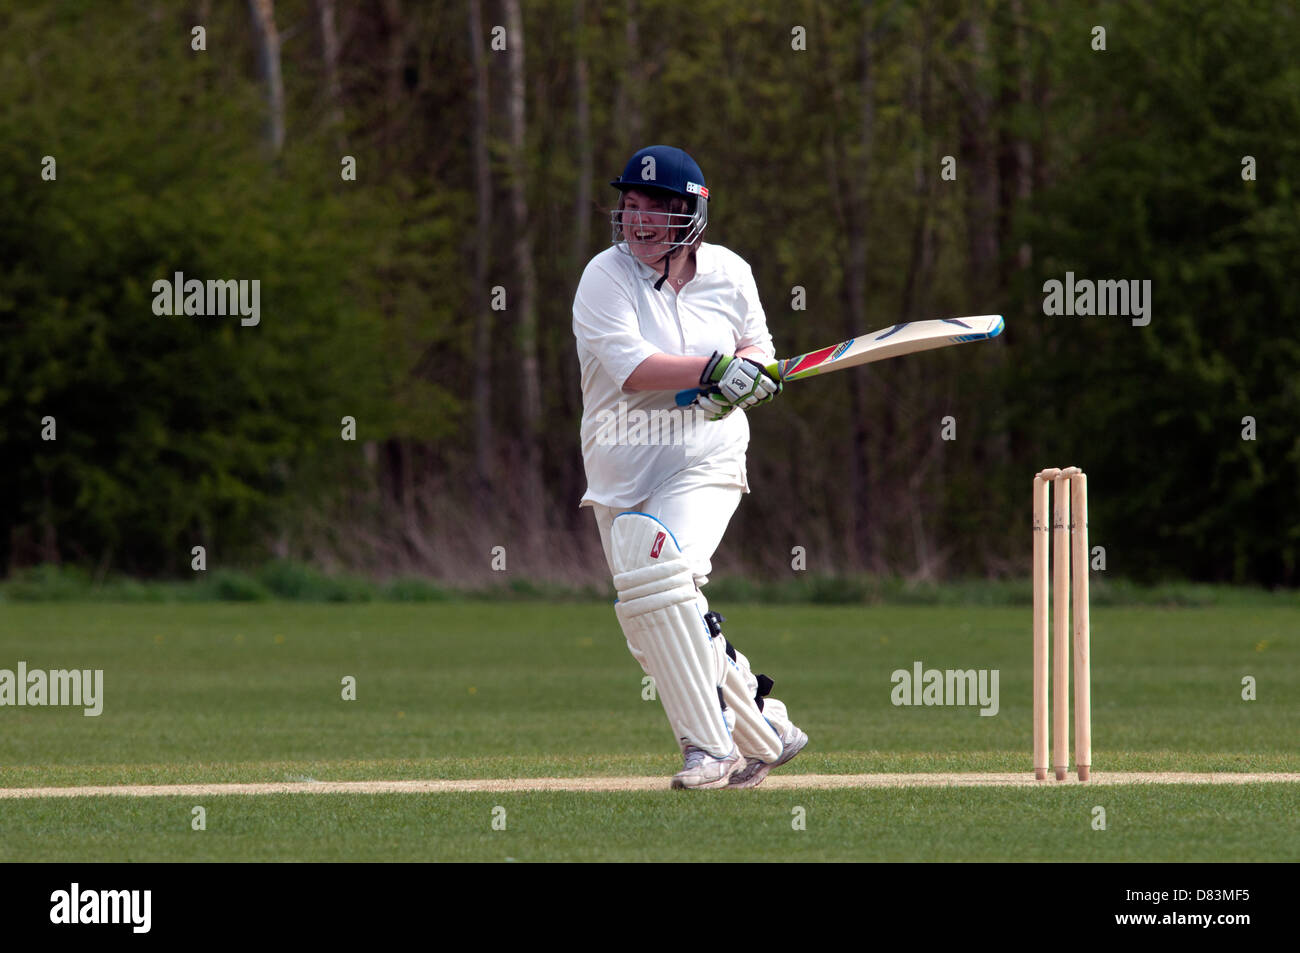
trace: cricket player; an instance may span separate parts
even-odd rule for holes
[[[745,457],[750,432],[744,410],[769,403],[782,387],[762,366],[773,361],[772,341],[750,267],[732,251],[700,240],[708,219],[708,189],[698,164],[681,149],[658,145],[639,150],[612,184],[621,194],[611,217],[612,245],[588,262],[575,295],[573,314],[584,402],[581,436],[588,486],[580,505],[592,508],[618,597],[615,609],[631,653],[653,680],[684,757],[684,769],[673,777],[673,788],[751,788],[805,747],[809,737],[791,722],[784,704],[771,696],[772,679],[752,673],[749,661],[722,633],[723,616],[711,611],[702,590],[711,569],[711,559],[747,486]],[[696,387],[707,390],[690,409],[675,407],[677,391]]]

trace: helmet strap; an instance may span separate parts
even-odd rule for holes
[[[677,250],[677,246],[672,246],[664,259],[664,272],[653,288],[657,291],[661,290],[662,285],[668,277],[671,265],[671,259],[673,255]]]

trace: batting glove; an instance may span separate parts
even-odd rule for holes
[[[704,397],[712,397],[716,404],[718,395],[725,399],[725,404],[746,408],[768,402],[782,391],[783,385],[775,371],[775,364],[768,368],[748,358],[726,355],[715,351],[700,377],[700,386],[711,392],[700,399],[703,406]]]

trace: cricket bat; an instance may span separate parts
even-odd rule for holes
[[[1001,314],[929,320],[898,324],[888,329],[879,330],[835,345],[767,365],[767,371],[784,382],[799,380],[829,372],[927,350],[997,337],[1005,327]],[[691,388],[676,393],[677,406],[688,406],[706,389]]]

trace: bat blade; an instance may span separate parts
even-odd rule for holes
[[[997,337],[1005,325],[1001,315],[983,315],[957,318],[928,320],[898,324],[890,328],[879,330],[776,363],[782,382],[799,380],[829,372],[928,350]],[[678,392],[676,400],[677,406],[688,406],[703,390],[693,388]]]
[[[900,324],[845,341],[837,345],[778,362],[783,381],[798,380],[828,372],[932,349],[997,337],[1005,327],[1001,314],[920,321]]]

